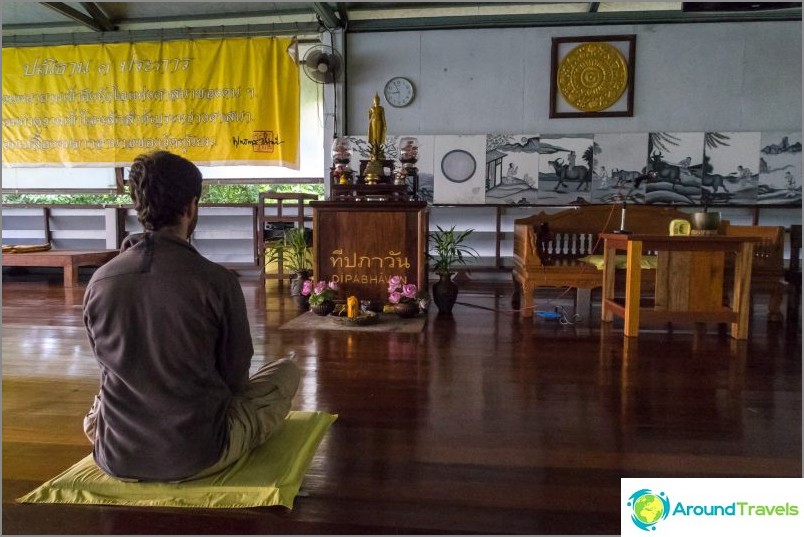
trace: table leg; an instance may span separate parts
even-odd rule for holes
[[[641,271],[642,241],[629,241],[627,245],[626,283],[625,300],[624,335],[630,337],[637,337],[639,330],[639,318],[641,287]]]
[[[79,267],[71,263],[63,265],[63,283],[64,287],[68,288],[73,287],[78,283],[79,279]]]
[[[742,242],[741,250],[737,250],[734,271],[733,303],[732,309],[738,316],[737,322],[731,324],[731,336],[736,339],[740,340],[744,340],[748,338],[748,331],[750,308],[750,290],[752,263],[754,246],[753,242]]]
[[[613,313],[607,305],[607,300],[614,298],[615,268],[615,260],[616,250],[609,247],[607,239],[604,243],[604,264],[603,279],[602,296],[601,319],[604,323],[613,321]]]
[[[522,289],[521,308],[520,312],[523,317],[531,318],[534,314],[534,296],[533,296],[535,289],[534,285],[530,282],[526,280],[522,285]]]
[[[591,288],[576,288],[575,310],[575,314],[580,315],[583,321],[586,322],[591,318]]]

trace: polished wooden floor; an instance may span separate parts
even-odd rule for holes
[[[715,326],[663,326],[641,331],[638,343],[624,345],[621,324],[603,331],[594,319],[571,326],[534,318],[522,321],[511,311],[510,284],[465,284],[452,315],[444,318],[431,311],[422,334],[280,331],[276,328],[299,313],[272,282],[266,292],[254,279],[242,279],[256,350],[254,366],[283,356],[295,359],[304,373],[295,409],[329,411],[340,416],[320,447],[293,508],[222,510],[25,505],[13,501],[90,453],[80,422],[98,385],[98,373],[81,324],[81,298],[85,285],[63,290],[60,275],[4,275],[2,303],[3,533],[10,534],[375,534],[414,533],[617,534],[620,530],[620,477],[798,477],[802,476],[801,325],[795,309],[786,323],[766,323],[760,296],[754,305],[749,342],[736,343]],[[544,309],[563,302],[564,296],[545,306],[556,292],[536,300]]]

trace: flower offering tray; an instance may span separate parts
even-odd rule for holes
[[[379,316],[377,313],[370,311],[360,311],[357,317],[351,318],[347,317],[344,309],[341,314],[333,313],[327,316],[335,322],[342,324],[363,326],[377,323],[379,320]]]

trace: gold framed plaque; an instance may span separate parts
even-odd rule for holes
[[[603,36],[552,38],[550,111],[550,118],[633,117],[634,77],[634,66],[636,35],[610,35]]]

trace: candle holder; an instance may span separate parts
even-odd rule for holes
[[[333,141],[331,149],[332,162],[335,164],[349,164],[351,160],[352,154],[351,145],[348,137],[336,137]]]
[[[399,143],[399,160],[403,167],[414,167],[418,160],[418,153],[419,147],[417,138],[413,137],[401,137]]]

